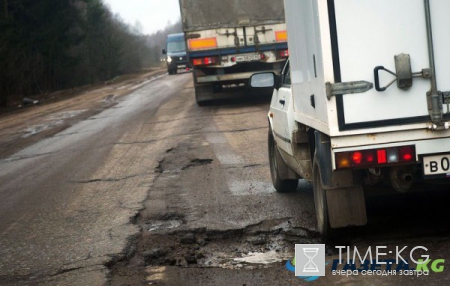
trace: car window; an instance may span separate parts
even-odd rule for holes
[[[290,70],[289,66],[287,66],[283,80],[283,85],[287,85],[289,86],[291,85]]]
[[[282,86],[290,86],[291,84],[290,72],[289,61],[288,61],[285,66],[282,72],[281,80]]]

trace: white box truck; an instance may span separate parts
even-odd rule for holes
[[[315,204],[319,231],[326,236],[332,228],[364,225],[367,221],[364,192],[364,186],[387,183],[400,192],[407,192],[416,181],[437,182],[450,185],[450,53],[448,49],[450,45],[450,1],[444,0],[285,0],[286,18],[290,58],[280,76],[269,73],[255,74],[251,79],[251,86],[256,87],[275,86],[269,113],[269,148],[271,175],[275,188],[279,191],[288,191],[296,188],[298,177],[313,182]]]
[[[182,24],[186,39],[188,56],[193,69],[193,77],[197,104],[201,105],[209,100],[226,97],[231,94],[247,89],[250,76],[255,72],[268,71],[280,72],[288,56],[285,19],[283,0],[235,0],[231,1],[217,0],[180,0]]]

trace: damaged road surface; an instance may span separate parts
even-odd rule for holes
[[[312,185],[301,179],[295,193],[276,193],[271,183],[267,154],[267,98],[226,101],[200,108],[193,103],[193,90],[187,87],[185,92],[165,104],[160,108],[161,115],[146,123],[161,131],[171,130],[171,135],[164,134],[160,137],[166,144],[154,170],[156,176],[150,187],[144,208],[136,218],[136,224],[141,230],[133,249],[133,255],[112,265],[111,285],[267,285],[301,285],[309,282],[296,276],[286,268],[286,262],[294,257],[294,245],[301,243],[308,244],[327,243],[327,262],[339,257],[334,246],[415,245],[427,245],[431,256],[440,257],[442,248],[449,246],[448,233],[449,227],[445,219],[445,198],[450,198],[448,193],[401,195],[391,194],[383,187],[375,190],[375,197],[368,198],[369,226],[339,231],[334,241],[324,241],[317,233]],[[326,277],[322,277],[313,283],[326,285],[353,281],[358,284],[384,283],[405,284],[423,284],[414,277],[358,277],[344,278],[329,275],[333,263],[329,263]],[[438,283],[447,276],[428,276],[427,284]],[[413,215],[418,207],[422,212],[420,218]],[[432,210],[433,215],[427,216],[427,210]]]
[[[300,285],[309,283],[286,269],[286,261],[293,258],[295,243],[327,243],[327,262],[337,257],[334,245],[358,246],[383,245],[425,245],[433,256],[448,256],[449,228],[444,210],[449,197],[448,192],[427,195],[419,194],[368,198],[369,224],[365,227],[340,231],[333,241],[323,241],[317,233],[312,186],[300,179],[297,192],[281,194],[275,192],[270,179],[267,154],[267,123],[268,97],[224,101],[200,108],[195,104],[191,73],[174,76],[166,76],[141,84],[130,95],[115,99],[116,103],[85,117],[86,104],[76,113],[77,122],[72,120],[70,126],[10,155],[6,150],[0,162],[0,285],[7,285]],[[324,284],[352,282],[356,284],[425,284],[422,279],[390,277],[336,277],[328,275],[313,283]],[[448,275],[432,276],[425,283],[442,285],[449,281]],[[35,136],[25,127],[21,130],[0,130],[7,135],[27,134],[28,138]],[[63,116],[54,115],[55,121]]]
[[[101,285],[121,279],[118,269],[126,262],[141,257],[142,252],[138,250],[147,233],[158,235],[170,244],[162,233],[172,229],[181,235],[188,250],[193,244],[192,233],[196,240],[203,238],[203,244],[213,246],[211,238],[229,244],[225,238],[253,240],[255,253],[267,253],[262,244],[267,238],[273,240],[274,248],[270,250],[271,255],[264,254],[263,259],[271,262],[284,260],[284,244],[278,242],[279,237],[269,238],[272,231],[279,233],[292,223],[305,228],[312,228],[314,221],[311,204],[302,209],[288,197],[280,198],[276,197],[268,178],[265,138],[267,128],[265,120],[268,98],[242,101],[201,109],[194,104],[191,73],[186,73],[175,76],[157,78],[140,86],[127,96],[115,98],[113,90],[108,88],[98,101],[106,107],[102,111],[96,103],[90,108],[85,102],[77,109],[77,102],[90,94],[82,95],[70,103],[70,110],[64,110],[60,102],[56,111],[40,106],[34,113],[42,113],[43,119],[24,120],[26,112],[1,118],[3,148],[0,163],[0,285]],[[166,245],[158,245],[152,236],[146,261],[155,256],[174,266],[191,264],[198,260],[208,260],[209,265],[232,265],[235,257],[203,257],[198,250],[190,257],[166,253]],[[307,219],[301,224],[294,218],[298,212],[306,214]],[[142,278],[146,273],[144,268],[142,273],[133,277],[132,284]],[[258,231],[258,225],[268,226]],[[243,235],[248,231],[254,231],[252,235]],[[307,236],[307,231],[302,231],[302,235]],[[235,258],[244,258],[239,254]]]
[[[173,136],[173,130],[159,130],[152,122],[164,103],[180,96],[180,92],[191,79],[189,73],[173,78],[155,78],[125,97],[121,97],[114,105],[108,104],[108,109],[101,111],[94,110],[91,116],[81,118],[61,131],[0,160],[0,285],[101,285],[108,281],[109,266],[131,254],[134,237],[141,231],[133,221],[140,210],[156,175],[154,169],[168,143],[161,138]],[[16,121],[7,129],[2,130],[2,142],[9,136],[18,142],[24,137],[16,134],[28,134],[26,125],[36,125],[37,118],[30,122],[21,122],[23,114],[15,114]],[[44,113],[53,107],[36,107]],[[14,121],[14,114],[0,120]],[[88,94],[77,97],[75,102],[82,101]],[[19,131],[15,126],[26,126]],[[9,142],[10,148],[16,148],[13,143]],[[87,108],[83,102],[82,111]],[[59,121],[60,116],[53,116]],[[77,104],[72,102],[70,108]]]

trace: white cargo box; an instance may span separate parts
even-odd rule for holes
[[[419,140],[427,138],[445,138],[450,136],[447,123],[450,119],[446,96],[450,90],[450,56],[448,48],[450,44],[450,16],[450,1],[443,0],[285,0],[285,4],[293,95],[294,99],[294,113],[296,121],[312,127],[332,137],[336,137],[360,134],[364,136],[358,139],[360,145],[377,144],[392,142],[392,137],[384,136],[382,140],[374,140],[366,135],[406,130],[421,130],[409,134],[409,140]],[[431,120],[431,96],[427,96],[433,82],[430,58],[430,50],[434,51],[437,92],[436,98],[441,98],[433,108],[442,108],[442,120]],[[331,88],[346,88],[338,83],[353,83],[353,88],[347,89],[347,94],[332,93],[327,88],[327,82]],[[375,74],[379,74],[379,89],[394,81],[392,85],[383,91],[377,91]],[[413,84],[409,87],[398,88],[396,76],[385,70],[398,75],[399,83]],[[344,147],[353,145],[347,140],[342,140],[334,147]],[[426,8],[429,4],[430,25],[427,26]],[[359,83],[361,88],[370,90],[361,93],[355,90]],[[432,31],[432,43],[431,47],[427,27]],[[431,134],[427,128],[442,129]],[[396,67],[395,56],[399,56],[398,60],[400,67]],[[379,69],[377,73],[374,68],[382,66],[387,70]]]
[[[330,234],[330,228],[363,225],[367,222],[364,191],[365,186],[387,185],[399,192],[408,192],[416,182],[439,181],[450,185],[450,59],[450,16],[450,0],[285,0],[286,21],[288,37],[289,61],[279,78],[268,73],[255,76],[253,82],[255,87],[266,80],[275,87],[268,116],[270,125],[268,141],[271,176],[275,189],[280,192],[296,190],[298,177],[311,181],[313,185],[318,231],[326,236]]]

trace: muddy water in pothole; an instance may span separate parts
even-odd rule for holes
[[[187,230],[177,230],[183,223],[183,218],[175,215],[170,215],[165,218],[151,220],[146,222],[134,256],[129,261],[118,263],[113,269],[113,276],[112,285],[121,285],[116,283],[123,277],[141,275],[139,279],[145,280],[145,273],[150,273],[155,280],[164,273],[159,270],[172,266],[186,268],[212,268],[233,270],[246,269],[245,270],[270,268],[274,265],[292,258],[294,250],[292,246],[296,243],[318,243],[322,242],[317,234],[301,228],[292,228],[289,218],[265,221],[245,228],[222,231],[209,231],[205,229]]]
[[[36,134],[63,124],[65,123],[65,120],[75,117],[81,114],[87,110],[76,110],[74,111],[69,111],[61,112],[50,116],[45,120],[48,121],[44,124],[37,125],[31,126],[26,129],[22,131],[24,133],[21,138],[26,138]]]

